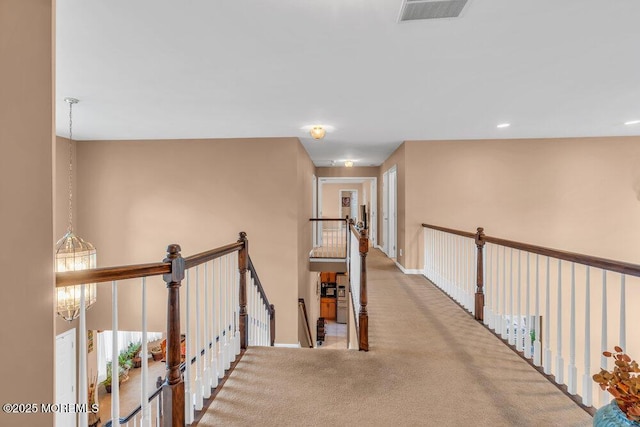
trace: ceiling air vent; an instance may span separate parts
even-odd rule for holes
[[[400,21],[405,21],[427,19],[432,19],[451,18],[458,17],[468,2],[468,0],[450,0],[446,1],[438,0],[403,0],[400,16]]]

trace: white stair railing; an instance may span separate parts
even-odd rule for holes
[[[626,304],[640,305],[640,265],[604,259],[485,236],[480,230],[475,234],[424,224],[424,275],[468,311],[473,314],[473,307],[468,301],[476,292],[476,303],[483,300],[482,315],[475,316],[535,365],[539,366],[559,384],[566,384],[568,394],[581,396],[584,405],[593,406],[593,395],[599,396],[598,405],[609,404],[610,396],[599,388],[591,378],[601,368],[607,368],[608,359],[601,354],[619,344],[628,354],[640,354],[640,338],[628,342]],[[599,304],[591,299],[592,290],[602,290]],[[475,246],[482,258],[468,256]],[[477,281],[471,288],[467,278],[475,277],[478,270]],[[600,360],[600,366],[592,366],[592,360]],[[599,321],[600,327],[593,328],[591,323]]]

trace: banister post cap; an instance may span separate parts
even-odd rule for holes
[[[162,261],[166,263],[171,263],[171,273],[163,275],[163,279],[167,284],[172,283],[180,283],[184,279],[185,275],[185,262],[180,253],[181,249],[180,245],[176,244],[170,244],[167,248],[167,257]]]

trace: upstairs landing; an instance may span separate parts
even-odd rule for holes
[[[481,325],[422,276],[402,274],[379,250],[371,250],[368,257],[370,352],[254,347],[248,350],[200,422],[201,426],[250,426],[261,425],[284,426],[314,425],[389,426],[413,425],[430,426],[591,426],[592,418]]]

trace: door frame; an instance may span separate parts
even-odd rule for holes
[[[397,165],[394,165],[383,173],[383,252],[390,258],[397,258]]]
[[[55,345],[55,361],[54,365],[55,391],[55,404],[73,404],[77,403],[77,360],[76,329],[73,328],[56,336]],[[63,353],[60,352],[62,348],[61,343],[62,339],[66,342],[70,342],[71,348],[70,356],[71,358],[65,365],[69,366],[73,376],[70,378],[58,372],[58,364],[61,360]],[[56,412],[55,417],[55,425],[63,427],[69,425],[76,426],[76,418],[75,413],[72,413]],[[72,391],[72,401],[61,401],[58,394],[59,386],[66,386],[71,385]]]
[[[317,212],[318,218],[321,218],[324,213],[322,211],[322,202],[323,192],[322,188],[323,184],[351,183],[367,185],[369,182],[371,186],[370,204],[369,221],[369,238],[373,245],[376,246],[378,242],[377,235],[378,225],[377,227],[378,209],[377,201],[378,181],[378,177],[318,177],[317,206],[318,210]]]

